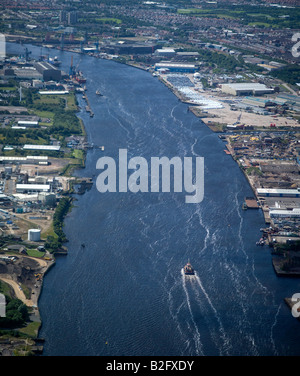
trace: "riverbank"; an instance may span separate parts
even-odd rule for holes
[[[276,129],[270,129],[270,123],[275,121],[273,116],[269,116],[232,110],[228,103],[228,97],[218,91],[208,89],[204,90],[192,74],[184,74],[194,86],[194,94],[197,101],[203,101],[203,105],[198,105],[187,97],[180,88],[180,80],[175,87],[168,78],[169,74],[157,75],[158,79],[169,88],[180,101],[189,105],[188,109],[214,132],[219,133],[221,138],[226,144],[224,152],[232,157],[236,162],[246,178],[253,193],[253,200],[256,204],[256,208],[262,211],[267,227],[260,239],[253,240],[258,246],[268,246],[271,252],[273,248],[278,243],[284,244],[299,239],[300,234],[299,229],[293,234],[283,227],[270,216],[270,208],[276,204],[276,198],[271,201],[257,194],[257,188],[266,186],[268,182],[259,178],[262,174],[258,168],[260,163],[257,151],[260,146],[261,139],[255,132],[281,131],[289,132],[294,130],[298,131],[299,127],[298,121],[281,116],[276,118]],[[284,255],[271,257],[274,271],[278,277],[289,277],[300,278],[299,259],[297,253],[286,251]],[[278,159],[290,158],[289,151],[278,152],[278,145],[274,143],[274,153]],[[300,184],[297,173],[289,179],[296,184]],[[285,165],[282,169],[282,181],[286,180],[286,170]],[[272,166],[277,164],[270,153],[267,158],[272,158],[270,162]],[[242,208],[248,210],[245,199]],[[272,145],[268,144],[264,146],[272,149]],[[300,206],[299,200],[293,205]],[[229,128],[228,124],[237,124]],[[282,162],[277,162],[278,166],[282,166]],[[298,139],[291,144],[297,144]],[[248,132],[249,136],[243,136]],[[279,173],[277,169],[277,181]],[[285,205],[291,205],[290,201]],[[281,202],[285,200],[280,197]],[[264,161],[265,165],[269,162]]]
[[[2,330],[2,334],[0,337],[0,356],[26,355],[31,354],[41,354],[43,351],[43,339],[38,337],[39,331],[42,324],[42,321],[38,305],[39,299],[42,291],[44,278],[47,273],[55,263],[54,258],[43,258],[31,257],[14,253],[12,253],[8,256],[0,256],[0,280],[10,287],[11,291],[11,296],[20,301],[27,307],[30,321],[23,327],[18,329],[19,336],[13,336],[8,338],[5,334],[5,330]],[[10,333],[9,329],[7,332]]]
[[[89,179],[74,177],[73,170],[85,167],[86,150],[90,148],[88,144],[84,125],[77,115],[79,108],[74,91],[65,90],[64,95],[58,96],[48,88],[49,94],[40,93],[37,88],[22,85],[22,106],[4,106],[2,118],[5,131],[6,142],[13,145],[8,152],[3,150],[1,163],[5,164],[1,178],[1,188],[3,192],[0,211],[1,217],[0,284],[0,292],[5,294],[7,300],[22,302],[28,311],[29,319],[25,314],[21,326],[20,321],[6,320],[1,329],[0,342],[0,355],[23,355],[42,352],[42,347],[35,344],[43,342],[38,337],[42,322],[39,309],[39,301],[43,287],[44,277],[60,255],[67,255],[66,238],[63,231],[64,218],[71,209],[73,201],[74,186],[79,185],[81,194],[90,187]],[[20,84],[17,79],[11,81],[9,85],[10,93],[16,93]],[[34,121],[36,129],[17,127],[20,121],[30,124]],[[26,190],[18,191],[18,183],[30,184]],[[26,144],[31,145],[30,157],[22,157],[28,154],[25,149]],[[34,238],[30,239],[33,232],[38,235]],[[22,113],[13,110],[21,107]],[[70,80],[60,81],[68,85]],[[40,192],[41,184],[44,189]],[[35,60],[31,60],[32,66]],[[13,126],[19,130],[13,130]]]

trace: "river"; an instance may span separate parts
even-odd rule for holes
[[[75,202],[75,207],[66,218],[64,230],[68,239],[69,256],[57,258],[56,264],[45,277],[39,304],[43,324],[39,335],[45,339],[44,355],[130,355],[161,356],[216,355],[300,355],[300,324],[291,314],[283,299],[300,291],[298,279],[277,277],[272,267],[270,249],[255,245],[260,236],[260,228],[266,225],[261,211],[241,210],[244,197],[253,195],[249,184],[233,159],[224,153],[224,143],[180,102],[169,89],[147,72],[110,61],[73,54],[74,62],[87,78],[87,94],[95,116],[91,119],[85,111],[85,103],[79,94],[78,99],[81,109],[78,115],[84,122],[89,141],[99,146],[104,146],[106,150],[94,149],[87,152],[86,168],[75,173],[79,176],[97,177],[100,171],[96,169],[96,161],[103,156],[110,156],[117,161],[119,149],[128,149],[128,157],[141,156],[149,161],[152,156],[204,157],[204,200],[197,204],[185,204],[185,193],[110,193],[99,193],[95,185]],[[62,69],[68,72],[72,53],[43,49],[44,54],[57,55],[62,62]],[[189,259],[197,272],[194,277],[182,276],[182,268]],[[29,46],[32,56],[40,55],[40,48]],[[98,88],[103,93],[101,97],[94,94]],[[25,47],[13,46],[21,50]]]

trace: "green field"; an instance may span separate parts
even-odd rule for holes
[[[119,19],[115,18],[110,18],[106,17],[108,18],[96,18],[95,21],[101,23],[113,23],[120,24],[123,22]]]
[[[44,256],[45,254],[45,252],[41,252],[36,249],[28,249],[27,252],[29,256],[34,257],[40,258]]]
[[[235,6],[225,5],[221,8],[192,8],[178,9],[177,13],[198,17],[225,18],[237,19],[235,20],[249,26],[255,25],[259,27],[285,28],[298,29],[300,28],[300,8],[288,8],[284,9],[284,14],[286,17],[282,18],[283,10],[278,8],[270,7],[250,6],[246,5],[242,7],[238,5]]]

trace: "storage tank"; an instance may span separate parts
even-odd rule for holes
[[[28,240],[31,241],[40,241],[41,230],[39,229],[31,229],[29,230],[28,231]]]

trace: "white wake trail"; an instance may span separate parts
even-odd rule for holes
[[[194,326],[194,338],[195,342],[196,350],[197,355],[204,355],[203,353],[202,346],[203,346],[200,339],[200,334],[198,330],[198,328],[194,320],[194,318],[190,302],[189,294],[187,289],[186,284],[185,275],[183,269],[181,270],[182,278],[182,283],[184,291],[186,295],[186,299],[192,322]]]
[[[223,347],[225,351],[226,355],[229,355],[229,349],[231,346],[229,342],[229,338],[227,337],[219,315],[217,310],[214,306],[208,294],[203,286],[199,276],[198,275],[196,271],[195,274],[195,279],[209,304],[219,325],[219,332],[221,333],[221,337],[223,341]]]

